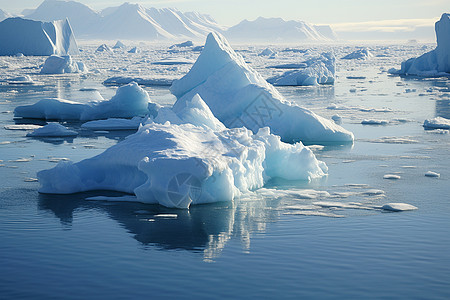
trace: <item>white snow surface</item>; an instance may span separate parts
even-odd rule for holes
[[[435,117],[437,118],[430,119],[426,119],[424,122],[423,127],[426,129],[450,129],[450,119],[448,119],[441,117]]]
[[[136,195],[136,201],[146,203],[158,203],[168,207],[187,208],[192,204],[208,203],[222,201],[230,201],[243,194],[262,187],[267,180],[277,177],[293,180],[308,180],[325,176],[327,169],[325,163],[317,160],[312,151],[301,143],[291,144],[282,143],[278,136],[271,134],[269,127],[261,128],[256,135],[246,128],[225,129],[214,116],[200,97],[196,96],[187,104],[186,109],[177,111],[177,116],[185,116],[188,121],[195,121],[199,126],[188,124],[155,123],[150,120],[134,134],[97,156],[74,164],[70,162],[61,162],[53,169],[40,171],[37,176],[41,184],[40,193],[66,194],[92,190],[111,190],[124,192]]]
[[[177,101],[174,105],[174,109],[182,109],[195,94],[199,94],[217,118],[229,128],[245,126],[255,133],[262,127],[268,126],[274,134],[280,135],[283,141],[290,142],[300,141],[320,143],[333,142],[344,143],[353,141],[353,134],[331,121],[317,115],[309,110],[287,102],[281,94],[260,75],[246,64],[243,58],[233,50],[224,37],[217,33],[210,33],[207,38],[205,47],[188,74],[173,83],[170,90],[177,97]]]
[[[15,18],[10,18],[0,22],[0,55],[15,55],[21,53],[27,56],[34,55],[74,55],[79,53],[78,47],[70,25],[68,19],[49,22],[34,21],[17,17]]]
[[[38,129],[37,129],[32,132],[27,134],[27,137],[61,137],[76,136],[78,133],[74,131],[68,129],[64,126],[58,123],[50,123]]]
[[[268,82],[276,86],[309,86],[323,84],[333,84],[335,80],[335,75],[336,63],[334,54],[330,53],[323,53],[317,58],[309,60],[304,63],[307,67],[303,69],[288,71],[280,75],[267,79]]]
[[[77,62],[73,61],[71,55],[65,56],[51,55],[46,59],[44,64],[40,72],[42,74],[59,74],[74,73],[78,73],[87,72],[87,67],[81,62]]]
[[[154,109],[155,105],[151,103],[148,93],[140,87],[136,83],[132,82],[117,89],[116,93],[109,101],[92,101],[86,104],[55,98],[51,98],[43,99],[32,105],[19,106],[14,110],[15,117],[56,120],[80,120],[84,121],[111,118],[131,118],[137,116],[143,116],[156,113]]]
[[[394,74],[409,75],[425,77],[448,76],[450,72],[450,14],[445,13],[441,16],[440,20],[435,23],[435,28],[437,43],[437,47],[433,50],[415,58],[411,58],[403,62],[402,62],[400,71],[393,69],[388,71]]]

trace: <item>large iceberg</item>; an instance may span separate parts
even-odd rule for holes
[[[435,23],[435,27],[437,42],[437,47],[433,50],[422,55],[416,58],[411,58],[401,63],[401,70],[390,69],[389,72],[394,74],[407,75],[411,75],[429,77],[444,75],[448,75],[450,72],[450,14],[443,13],[440,20]]]
[[[55,54],[58,55],[73,55],[79,53],[78,47],[68,20],[68,19],[49,22],[34,21],[17,17],[15,18],[10,18],[0,22],[0,55],[14,55],[21,52],[25,55],[42,55],[42,56]]]
[[[235,53],[223,36],[217,33],[209,33],[205,47],[188,74],[173,83],[170,90],[177,98],[174,109],[182,109],[195,94],[199,94],[217,118],[229,128],[244,126],[256,133],[262,127],[268,126],[274,134],[280,135],[282,140],[286,142],[301,141],[311,143],[326,143],[330,142],[345,143],[353,141],[353,134],[331,121],[317,115],[309,110],[287,102],[281,94],[261,76],[247,65],[241,55]]]
[[[188,208],[190,204],[230,201],[239,196],[261,187],[269,180],[276,177],[292,180],[308,180],[325,176],[327,169],[325,163],[317,160],[312,151],[301,143],[289,144],[281,142],[279,137],[271,134],[269,127],[262,128],[255,134],[245,128],[226,129],[213,115],[200,96],[196,95],[191,101],[186,101],[186,107],[173,113],[181,120],[195,123],[196,125],[187,123],[175,124],[168,122],[162,124],[149,121],[139,128],[138,132],[128,137],[123,141],[111,147],[101,154],[74,164],[70,162],[61,162],[53,169],[41,171],[37,174],[41,187],[39,192],[64,194],[95,190],[115,190],[136,195],[135,201],[146,203],[158,203],[167,207]]]
[[[308,67],[301,69],[288,71],[280,75],[267,79],[268,82],[276,86],[307,86],[323,84],[333,84],[335,80],[335,57],[333,53],[322,53],[320,57],[308,60],[304,64]]]
[[[32,105],[18,106],[14,112],[15,117],[54,120],[79,120],[84,121],[111,118],[131,118],[137,116],[151,115],[156,114],[156,105],[150,102],[149,94],[135,83],[133,82],[117,89],[116,94],[108,101],[92,101],[85,104],[61,99],[51,98],[43,99]]]

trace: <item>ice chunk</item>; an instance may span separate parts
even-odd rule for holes
[[[161,60],[152,62],[151,64],[158,65],[180,65],[189,64],[193,64],[194,62],[188,59],[182,58],[177,59],[173,58],[166,58]]]
[[[81,128],[86,129],[98,131],[101,130],[106,130],[110,131],[115,130],[137,130],[141,124],[146,122],[147,118],[138,117],[134,117],[130,119],[109,118],[105,120],[96,120],[87,122],[81,125]]]
[[[383,176],[384,179],[388,179],[395,180],[401,179],[401,176],[393,174],[387,174]]]
[[[57,74],[74,73],[85,72],[88,70],[82,62],[76,62],[72,60],[71,56],[64,56],[50,55],[46,60],[40,72],[42,74]]]
[[[134,47],[127,52],[129,53],[136,54],[141,52],[139,48],[138,47]]]
[[[171,86],[174,80],[173,78],[152,78],[132,77],[116,76],[107,79],[102,83],[105,85],[121,85],[128,84],[134,81],[140,85],[151,86]]]
[[[7,125],[3,127],[7,130],[33,130],[43,127],[39,125],[27,124],[16,124],[14,125]]]
[[[250,129],[255,133],[262,127],[268,126],[274,134],[280,135],[283,141],[290,142],[299,141],[320,143],[333,142],[344,143],[353,141],[353,134],[331,121],[323,118],[308,110],[287,102],[279,92],[255,71],[248,66],[240,55],[235,53],[223,36],[217,33],[209,33],[204,49],[188,74],[173,83],[170,91],[178,98],[174,106],[175,110],[178,106],[183,107],[185,102],[190,100],[195,94],[199,94],[208,105],[217,118],[228,127],[239,127],[244,126]]]
[[[30,133],[27,134],[27,137],[62,137],[75,136],[79,134],[75,131],[70,130],[58,123],[49,123],[49,124],[41,128],[39,128]]]
[[[262,187],[267,180],[277,177],[293,180],[308,180],[324,176],[327,170],[326,165],[316,159],[311,150],[300,143],[292,144],[281,143],[280,138],[271,134],[268,128],[262,128],[255,136],[250,130],[243,128],[228,129],[217,131],[212,130],[208,124],[220,122],[201,117],[205,122],[201,127],[190,124],[153,123],[149,121],[134,134],[95,157],[75,164],[62,162],[52,169],[39,172],[38,177],[41,184],[40,193],[60,193],[64,194],[92,190],[112,190],[130,193],[136,195],[136,201],[148,203],[158,203],[170,207],[186,208],[193,204],[232,200],[243,193]],[[194,97],[193,101],[183,110],[177,112],[181,117],[196,112],[196,116],[209,116],[210,111],[200,97]]]
[[[429,119],[425,120],[423,126],[426,129],[450,129],[450,119],[448,119],[441,117],[435,117],[437,118]]]
[[[381,209],[386,210],[393,211],[397,212],[402,211],[417,210],[418,208],[412,205],[404,203],[387,203],[382,206]]]
[[[0,22],[0,55],[13,55],[21,53],[27,56],[34,55],[74,55],[79,53],[79,51],[70,25],[68,19],[50,22],[33,21],[17,17],[15,18],[10,18]]]
[[[435,172],[429,171],[428,170],[425,174],[426,177],[430,177],[439,178],[440,176],[440,174]]]
[[[353,59],[357,59],[362,60],[371,58],[374,55],[366,48],[364,49],[360,49],[356,50],[351,53],[346,55],[347,56],[342,57],[342,59],[346,59],[348,60]]]
[[[276,86],[308,86],[322,84],[333,84],[335,80],[335,56],[331,53],[323,53],[320,57],[314,60],[307,62],[308,67],[304,69],[288,71],[278,76],[273,77],[268,79],[267,81],[272,84]]]
[[[124,45],[119,39],[113,47],[113,49],[125,49],[126,47],[125,43]]]
[[[275,54],[276,54],[276,52],[270,48],[267,48],[265,49],[257,55],[260,56],[271,56]]]
[[[34,84],[34,82],[30,76],[28,75],[23,75],[25,76],[20,76],[6,80],[6,81],[8,84],[25,85],[30,84]]]
[[[192,41],[187,41],[177,44],[175,44],[169,47],[169,49],[178,48],[191,47],[195,46],[194,45]]]
[[[111,118],[131,118],[135,116],[144,116],[148,114],[152,115],[156,113],[154,106],[151,102],[147,92],[133,82],[117,89],[116,94],[108,101],[95,101],[85,104],[54,98],[43,99],[32,105],[18,106],[14,111],[15,117],[43,119],[62,120],[83,120],[81,121]]]
[[[96,50],[96,52],[104,52],[111,53],[113,52],[111,48],[107,45],[105,44],[103,44],[99,46]]]
[[[441,16],[440,20],[435,23],[435,27],[437,43],[437,47],[433,50],[422,55],[416,58],[411,58],[401,63],[401,70],[390,69],[389,72],[394,74],[409,75],[413,75],[427,77],[433,77],[442,75],[447,76],[450,71],[450,14],[445,13]]]
[[[361,121],[361,124],[366,125],[386,125],[390,122],[388,120],[384,120],[368,119],[363,119],[365,120]]]

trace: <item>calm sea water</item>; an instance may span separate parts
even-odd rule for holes
[[[450,134],[427,133],[421,126],[424,120],[436,116],[450,117],[449,79],[420,80],[390,77],[373,66],[365,65],[357,68],[341,68],[335,87],[280,89],[287,98],[310,108],[327,117],[338,114],[344,118],[343,126],[355,133],[356,141],[352,147],[329,146],[315,151],[318,158],[326,162],[329,167],[329,177],[312,183],[271,181],[266,188],[285,189],[315,189],[342,196],[331,199],[302,199],[279,196],[259,196],[254,199],[237,199],[234,203],[194,206],[189,211],[168,209],[158,206],[127,203],[92,202],[84,199],[92,195],[117,195],[111,192],[96,192],[72,195],[41,195],[37,192],[39,185],[34,179],[37,171],[53,167],[57,161],[66,158],[76,161],[96,155],[125,137],[129,133],[119,132],[106,134],[83,132],[75,139],[42,140],[26,138],[24,131],[6,130],[2,126],[14,124],[12,110],[18,105],[28,104],[45,97],[60,97],[72,100],[89,99],[89,92],[79,91],[84,87],[95,87],[108,99],[115,91],[87,78],[57,77],[43,79],[43,85],[14,87],[0,84],[0,179],[0,299],[120,299],[133,297],[191,299],[239,298],[402,299],[450,299],[450,293],[450,154]],[[295,205],[311,205],[316,201],[356,202],[377,205],[392,202],[403,202],[417,206],[419,210],[397,213],[375,210],[323,207],[316,211],[340,218],[298,215],[288,207]],[[167,103],[173,102],[166,89],[148,88],[156,102]],[[365,126],[360,124],[362,119],[386,119],[392,122],[385,126]],[[363,194],[369,189],[384,190],[385,196]],[[428,171],[440,172],[441,178],[428,178],[423,175]],[[399,174],[400,180],[383,180],[384,174]],[[389,108],[387,112],[367,111],[367,107],[380,109]],[[363,73],[366,79],[347,79]],[[333,104],[345,109],[331,110]],[[72,124],[67,127],[79,129],[79,124]]]

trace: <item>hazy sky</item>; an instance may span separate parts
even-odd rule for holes
[[[210,14],[222,25],[234,25],[244,19],[253,20],[259,16],[270,17],[281,17],[287,20],[302,20],[318,24],[325,24],[348,23],[403,19],[431,19],[436,20],[442,13],[450,10],[450,0],[327,0],[309,1],[297,0],[170,0],[160,0],[148,1],[127,1],[134,3],[139,3],[146,7],[175,7],[183,11],[197,11]],[[0,8],[13,13],[19,13],[25,8],[35,8],[44,0],[0,0]],[[96,10],[111,6],[121,5],[125,0],[77,0]]]

